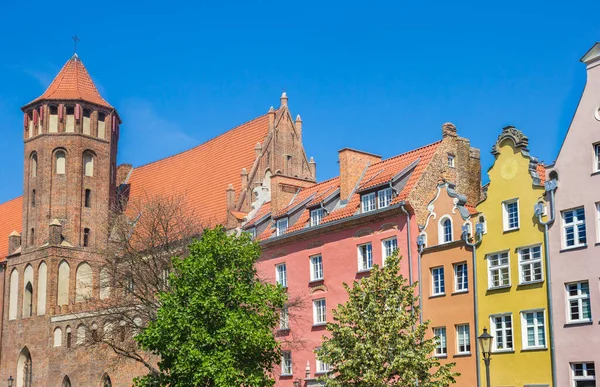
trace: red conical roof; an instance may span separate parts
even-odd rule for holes
[[[26,105],[27,106],[42,100],[81,100],[110,108],[113,107],[102,98],[83,64],[76,54],[66,62],[66,63],[45,92],[33,101]]]

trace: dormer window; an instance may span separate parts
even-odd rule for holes
[[[310,211],[310,225],[313,226],[319,225],[324,214],[324,212],[323,208],[319,208]]]
[[[376,194],[374,191],[373,193],[365,194],[361,196],[361,208],[363,213],[375,210],[376,208]]]
[[[250,234],[250,235],[253,240],[256,239],[256,227],[253,227],[247,230]]]
[[[288,218],[286,217],[287,218],[278,219],[276,223],[276,235],[279,236],[284,235],[288,228]]]
[[[389,206],[392,200],[392,188],[387,188],[377,192],[378,198],[378,208],[384,208]]]
[[[447,160],[449,169],[450,168],[455,168],[455,156],[452,154],[448,154]]]

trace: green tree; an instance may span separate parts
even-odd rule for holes
[[[375,266],[368,277],[354,283],[352,287],[344,284],[349,296],[348,301],[333,311],[334,322],[327,325],[330,338],[325,337],[321,348],[317,350],[317,355],[320,360],[330,365],[331,373],[321,379],[329,386],[381,387],[386,386],[411,387],[445,387],[455,382],[455,377],[460,375],[452,371],[453,364],[441,365],[433,355],[436,344],[436,339],[425,339],[428,323],[419,324],[419,314],[420,308],[415,290],[416,284],[409,285],[407,280],[399,273],[399,257],[395,255],[388,258],[384,267]]]
[[[174,270],[169,279],[169,289],[158,294],[161,305],[158,309],[157,316],[136,338],[141,347],[159,357],[159,372],[150,374],[136,381],[138,386],[204,387],[259,386],[270,386],[274,384],[270,372],[281,356],[279,345],[272,332],[279,321],[279,311],[286,303],[286,295],[282,287],[261,282],[257,277],[254,265],[260,255],[260,248],[245,232],[242,236],[227,235],[224,229],[219,228],[204,231],[201,239],[193,242],[189,247],[189,255],[183,259],[173,258]]]

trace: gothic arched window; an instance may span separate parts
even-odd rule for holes
[[[10,276],[9,312],[9,320],[13,320],[17,318],[17,310],[19,279],[19,275],[17,269],[13,269]]]
[[[24,275],[24,286],[22,314],[24,318],[32,316],[33,308],[33,282],[34,272],[32,266],[28,265],[25,270]]]
[[[53,346],[56,347],[60,347],[62,344],[62,330],[60,327],[56,327],[58,328],[55,328],[53,338]]]
[[[66,261],[62,261],[59,266],[58,271],[58,292],[57,303],[59,306],[63,305],[67,305],[69,302],[69,287],[70,269],[69,265]]]
[[[83,263],[78,266],[76,273],[76,289],[75,302],[81,302],[90,301],[92,294],[92,269],[90,265],[86,263]]]
[[[60,150],[55,153],[55,173],[60,175],[66,173],[66,156],[64,151]]]
[[[34,152],[31,156],[30,163],[30,176],[32,177],[36,177],[37,175],[37,168],[38,160],[37,153]]]
[[[90,176],[91,178],[94,174],[94,157],[91,153],[87,152],[88,153],[85,153],[83,157],[84,171],[85,176]]]
[[[106,373],[105,372],[102,378],[102,387],[112,387],[112,383],[110,378],[108,374]]]
[[[439,222],[438,233],[438,240],[439,244],[451,242],[453,240],[452,229],[452,222],[449,216],[446,215],[441,218]]]
[[[32,387],[33,385],[32,381],[33,377],[33,373],[31,356],[29,350],[25,347],[21,352],[18,358],[17,363],[17,368],[16,387]]]
[[[65,377],[64,377],[62,382],[61,387],[71,387],[71,383],[69,377],[65,375]]]
[[[42,262],[38,268],[37,293],[37,315],[40,316],[45,314],[46,304],[46,294],[47,288],[46,290],[47,280],[47,266],[45,262]]]

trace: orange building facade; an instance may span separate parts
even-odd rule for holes
[[[472,387],[477,385],[476,364],[476,339],[473,285],[472,248],[465,243],[462,236],[462,228],[466,223],[473,230],[470,219],[474,210],[466,206],[466,198],[456,192],[453,184],[445,182],[438,185],[435,196],[428,206],[428,217],[421,231],[420,240],[425,243],[420,246],[420,279],[422,299],[422,320],[429,323],[428,338],[438,336],[438,343],[435,353],[442,364],[456,363],[454,370],[461,374],[457,379],[456,387]]]

